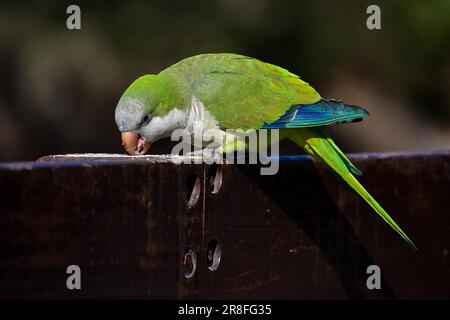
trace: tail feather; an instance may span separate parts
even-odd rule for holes
[[[326,138],[328,142],[332,147],[338,154],[348,169],[351,173],[360,176],[362,176],[362,172],[348,159],[346,155],[342,152],[331,138],[326,130],[317,129],[322,132],[322,133]]]
[[[351,173],[359,174],[360,172],[341,151],[332,140],[324,128],[303,128],[305,129],[289,130],[287,134],[288,138],[313,156],[321,159],[327,163],[330,167],[346,181],[348,185],[354,189],[384,221],[402,237],[409,245],[412,249],[417,250],[415,245],[406,234],[389,215],[368,192]]]

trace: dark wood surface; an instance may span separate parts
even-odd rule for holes
[[[379,154],[350,156],[364,174],[359,179],[416,243],[419,250],[414,252],[342,181],[324,166],[306,157],[287,157],[281,160],[279,173],[274,176],[261,176],[258,165],[177,165],[170,162],[122,159],[67,159],[45,158],[40,162],[0,164],[0,298],[70,298],[217,299],[270,299],[365,298],[369,299],[450,298],[450,215],[448,203],[450,196],[450,151],[418,154]],[[82,290],[68,290],[66,286],[66,267],[74,264],[81,267]],[[220,263],[216,272],[208,269],[208,246],[211,240],[218,240],[222,253]],[[374,264],[381,268],[382,290],[367,290],[367,267]],[[185,273],[192,270],[188,259],[183,263],[186,252],[196,253],[196,270],[192,277],[186,278]]]

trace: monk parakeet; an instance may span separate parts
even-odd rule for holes
[[[222,54],[202,54],[185,59],[167,68],[156,75],[144,75],[133,82],[122,95],[115,110],[115,121],[122,134],[123,145],[130,154],[144,154],[153,142],[165,137],[170,137],[172,132],[177,129],[185,129],[192,134],[195,122],[201,122],[203,130],[212,130],[224,135],[226,129],[279,129],[279,139],[289,139],[315,158],[323,160],[363,198],[383,220],[391,226],[413,249],[417,248],[405,233],[358,181],[354,175],[362,174],[350,161],[331,139],[325,127],[332,124],[357,121],[368,116],[368,112],[362,108],[333,100],[325,100],[307,83],[303,81],[296,75],[280,67],[250,57],[234,54],[220,53]],[[244,146],[235,143],[227,146],[225,141],[218,149],[228,152]]]

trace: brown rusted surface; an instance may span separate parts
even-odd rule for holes
[[[0,164],[0,298],[82,298],[209,299],[226,298],[235,299],[396,298],[450,298],[450,224],[448,200],[450,196],[450,153],[354,156],[354,162],[364,173],[360,180],[417,244],[419,251],[414,252],[362,201],[337,177],[322,165],[303,157],[281,161],[277,176],[261,176],[256,165],[175,165],[166,159],[138,160],[112,158],[54,157],[43,159],[41,163]],[[66,287],[66,267],[73,264],[80,265],[82,272],[82,289],[69,291]],[[382,275],[382,290],[368,290],[366,286],[366,268],[372,264],[380,265]],[[208,269],[208,243],[216,239],[221,245],[221,259],[216,272]],[[196,272],[191,278],[185,278],[184,253],[196,252]]]

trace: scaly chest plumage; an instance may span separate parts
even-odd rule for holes
[[[191,135],[193,143],[197,146],[203,146],[207,144],[211,147],[217,148],[221,146],[223,138],[226,137],[227,133],[221,129],[219,124],[215,117],[211,114],[200,100],[196,97],[192,95],[190,106],[187,108],[174,108],[163,116],[154,117],[149,125],[143,128],[140,133],[150,142],[154,142],[162,138],[170,137],[173,131],[177,129],[184,129]],[[210,144],[214,139],[216,143]]]

